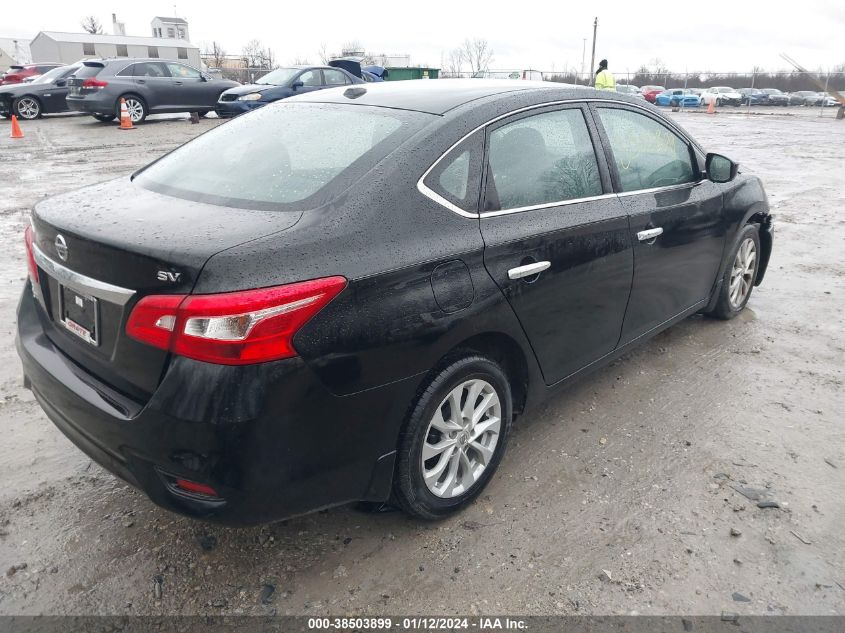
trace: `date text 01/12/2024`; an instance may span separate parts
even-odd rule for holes
[[[407,617],[400,620],[389,617],[357,617],[353,618],[308,618],[308,630],[347,630],[354,629],[389,630],[395,628],[401,630],[478,630],[482,631],[505,630],[523,630],[527,628],[524,620],[503,617],[481,617],[472,619],[463,617]]]

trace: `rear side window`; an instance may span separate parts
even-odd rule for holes
[[[537,205],[543,205],[599,195],[603,192],[597,161],[584,116],[579,107],[529,116],[507,124],[492,131],[489,142],[489,171],[485,211],[507,210]]]
[[[331,86],[344,85],[350,83],[345,74],[338,70],[332,69],[323,70],[325,82],[326,85]]]
[[[609,141],[620,180],[622,191],[632,191],[677,185],[692,182],[696,179],[688,144],[668,128],[650,117],[628,110],[621,109],[599,108],[598,112]]]
[[[135,68],[136,64],[131,64],[117,73],[118,76],[135,76],[136,74]]]
[[[477,133],[462,142],[445,155],[432,169],[423,182],[428,189],[446,201],[462,210],[473,213],[478,213],[478,202],[482,170],[483,134]]]
[[[428,114],[355,105],[279,103],[262,108],[214,129],[173,151],[138,174],[135,179],[140,185],[164,194],[221,205],[247,208],[274,209],[298,203],[312,207],[326,203],[363,175],[432,117]]]

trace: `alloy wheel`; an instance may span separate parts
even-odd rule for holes
[[[37,118],[40,114],[40,105],[36,100],[30,97],[23,97],[17,103],[18,115],[24,119],[31,120]]]
[[[144,110],[143,104],[138,100],[134,98],[127,98],[125,101],[130,119],[134,123],[138,123],[143,118]]]
[[[733,265],[730,279],[729,296],[731,304],[734,309],[740,308],[750,293],[754,279],[756,259],[756,246],[753,238],[746,238],[741,244],[737,252]]]
[[[487,468],[495,454],[501,428],[501,405],[498,393],[490,383],[480,379],[471,379],[455,387],[443,400],[433,415],[428,427],[422,449],[421,463],[424,480],[429,491],[440,498],[454,498],[467,492]]]

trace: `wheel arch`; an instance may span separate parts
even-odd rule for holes
[[[474,352],[497,362],[503,368],[511,388],[513,404],[513,412],[515,416],[523,412],[528,398],[530,377],[527,359],[521,346],[510,336],[502,332],[487,332],[474,335],[461,341],[446,353],[432,371],[435,375],[442,365],[467,351]]]
[[[757,276],[755,282],[755,287],[760,285],[767,269],[773,248],[773,222],[771,214],[766,210],[758,210],[750,214],[745,220],[744,225],[751,224],[758,224],[759,228],[759,236],[761,253]]]

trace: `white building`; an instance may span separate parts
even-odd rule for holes
[[[12,65],[21,65],[31,63],[30,48],[30,40],[18,38],[0,38],[0,73],[4,72]]]
[[[85,58],[115,58],[119,57],[142,58],[158,58],[168,60],[181,60],[194,67],[201,68],[200,52],[198,47],[183,39],[143,37],[81,33],[48,32],[42,31],[29,43],[33,62],[56,62],[66,64],[71,64]]]
[[[173,17],[163,17],[157,16],[151,21],[152,33],[152,37],[173,39],[190,40],[187,21],[181,18]]]

